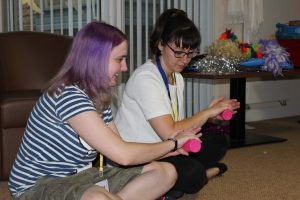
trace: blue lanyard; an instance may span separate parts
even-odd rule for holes
[[[161,65],[160,59],[157,55],[156,57],[156,63],[159,71],[163,80],[168,93],[168,95],[171,101],[171,98],[169,86],[168,79]]]
[[[173,118],[176,122],[178,119],[179,110],[178,99],[178,93],[176,96],[176,100],[177,102],[176,107],[177,105],[175,112],[173,107],[173,105],[172,107],[171,96],[169,86],[168,79],[161,65],[161,63],[159,58],[157,55],[156,59],[156,63],[159,71],[163,80],[168,93],[168,95],[170,102],[173,113]],[[176,78],[174,74],[174,81],[176,84]]]

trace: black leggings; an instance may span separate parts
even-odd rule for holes
[[[190,156],[185,156],[181,155],[172,157],[168,157],[161,160],[168,162],[174,165],[177,171],[178,176],[177,181],[175,185],[171,190],[180,190],[186,193],[192,194],[197,192],[207,184],[208,180],[206,173],[206,169],[213,167],[217,163],[224,157],[228,148],[228,143],[227,138],[224,134],[220,133],[206,133],[201,137],[202,143],[201,150],[197,153],[190,153]]]

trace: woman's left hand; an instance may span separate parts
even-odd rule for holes
[[[203,136],[202,135],[202,133],[200,133],[201,127],[197,126],[195,127],[193,127],[189,129],[183,130],[178,131],[173,134],[172,137],[174,137],[180,134],[194,134],[198,136],[199,137]],[[174,156],[181,155],[179,154],[188,156],[190,154],[182,148],[178,148],[175,152],[171,152],[165,155],[164,157]],[[201,143],[201,140],[200,141]]]
[[[220,113],[227,109],[229,109],[233,111],[233,115],[234,114],[238,112],[235,110],[240,108],[240,102],[237,101],[237,99],[231,99],[227,100],[223,98],[225,97],[221,97],[221,98],[213,100],[210,105],[209,108],[210,109],[219,109],[219,110],[218,114],[211,118],[213,119],[217,119],[222,120],[222,116],[221,118]]]

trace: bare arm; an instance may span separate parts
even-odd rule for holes
[[[163,156],[169,152],[174,148],[174,141],[169,141],[158,143],[149,144],[133,143],[123,141],[118,134],[115,134],[113,130],[104,123],[99,114],[94,111],[88,111],[79,114],[69,119],[68,122],[73,129],[91,146],[106,156],[113,161],[122,165],[131,165],[145,163],[156,159]],[[178,147],[181,147],[188,139],[199,138],[196,136],[192,133],[178,134],[176,137],[178,141]]]
[[[175,122],[173,119],[171,115],[164,115],[150,119],[149,122],[155,131],[163,140],[170,137],[172,133],[173,133],[177,130],[185,130],[190,129],[197,126],[201,126],[206,123],[209,119],[217,117],[218,115],[226,109],[230,109],[234,110],[239,108],[239,104],[240,103],[235,100],[224,100],[224,98],[218,98],[220,99],[213,100],[209,107],[203,110],[188,118]]]
[[[108,125],[109,128],[120,137],[121,137],[114,122],[110,122]]]

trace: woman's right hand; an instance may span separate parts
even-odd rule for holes
[[[176,155],[180,154],[185,155],[190,155],[186,151],[182,149],[182,147],[188,140],[195,139],[200,141],[201,143],[201,140],[199,139],[202,135],[203,134],[199,132],[201,129],[201,127],[196,127],[186,130],[180,130],[175,133],[176,136],[175,137],[177,141],[177,146],[178,148],[176,152],[174,152],[174,155],[171,153],[173,156]],[[171,156],[170,153],[169,156]]]

